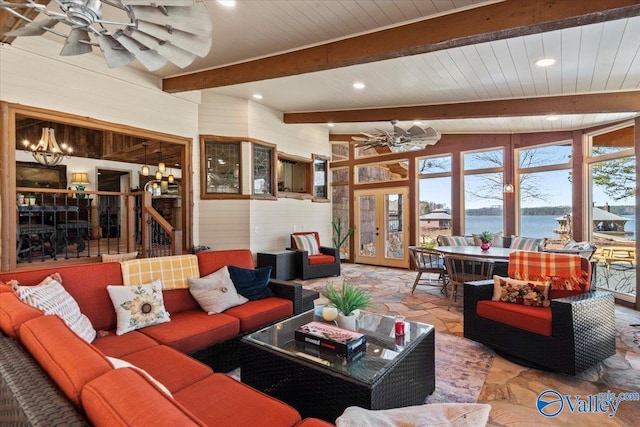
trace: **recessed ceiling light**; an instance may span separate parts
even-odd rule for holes
[[[218,0],[218,3],[226,7],[235,7],[236,5],[236,0]]]
[[[354,83],[353,84],[353,88],[356,89],[360,90],[365,88],[367,86],[364,83],[360,82],[356,82]]]
[[[536,66],[541,67],[547,67],[552,65],[555,64],[556,60],[552,58],[544,58],[537,60],[535,63]]]
[[[263,96],[259,94],[255,93],[257,94],[253,94],[252,96],[254,99],[259,100],[263,99]]]
[[[418,120],[417,120],[412,123],[415,125],[422,125],[422,121]]]
[[[327,123],[327,126],[330,127],[334,127],[334,124],[332,123]]]
[[[546,120],[550,121],[554,121],[559,120],[559,117],[557,116],[548,116],[547,115]]]

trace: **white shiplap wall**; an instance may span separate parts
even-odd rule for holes
[[[200,97],[198,92],[176,95],[168,94],[160,90],[158,79],[152,75],[126,67],[111,70],[107,68],[102,57],[91,54],[68,58],[56,56],[60,46],[43,37],[33,37],[28,47],[19,49],[9,45],[0,45],[0,100],[53,110],[180,136],[191,138],[197,143],[198,131],[198,112]],[[85,160],[74,159],[69,165],[89,171],[107,164]],[[194,220],[194,239],[197,243],[198,222]],[[198,201],[196,196],[194,210],[197,217]],[[196,145],[193,151],[198,152]]]
[[[216,249],[239,248],[250,248],[254,254],[260,251],[283,249],[289,245],[289,236],[292,231],[305,229],[320,231],[322,242],[330,242],[331,205],[327,203],[313,203],[308,200],[279,199],[275,200],[202,200],[200,206],[200,243]],[[200,133],[205,134],[253,138],[277,145],[277,151],[311,159],[312,153],[329,156],[328,130],[322,125],[287,125],[282,122],[282,113],[253,101],[209,93],[205,91],[202,97],[202,105],[200,109]],[[250,191],[250,168],[245,168],[243,193],[247,195]],[[243,164],[250,165],[251,152],[247,143],[242,150]]]

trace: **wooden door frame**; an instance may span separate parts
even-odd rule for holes
[[[183,237],[182,248],[190,249],[193,244],[193,167],[192,163],[193,147],[193,139],[101,120],[47,109],[0,101],[0,199],[2,203],[0,209],[0,272],[16,268],[16,165],[15,161],[16,141],[16,133],[15,120],[18,114],[69,125],[125,134],[138,137],[158,140],[168,144],[177,144],[183,147],[181,156],[183,193],[182,198],[183,221],[182,232]]]

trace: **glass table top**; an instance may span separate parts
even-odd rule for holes
[[[366,335],[366,349],[351,360],[315,346],[295,340],[294,331],[300,327],[312,321],[325,322],[311,310],[245,336],[242,340],[300,359],[316,364],[359,381],[369,384],[374,382],[406,352],[408,352],[426,335],[433,331],[433,325],[409,321],[405,321],[405,336],[395,337],[394,317],[362,312],[359,318],[359,332]]]

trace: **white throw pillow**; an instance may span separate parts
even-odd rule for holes
[[[33,307],[42,311],[48,315],[56,315],[62,319],[69,328],[84,340],[90,343],[96,338],[96,332],[90,321],[81,311],[77,303],[62,285],[62,279],[59,273],[55,273],[43,279],[37,286],[20,286],[17,281],[12,281],[12,287],[15,293],[21,301]]]
[[[232,281],[227,267],[226,266],[202,278],[188,278],[189,288],[191,293],[203,310],[210,314],[215,314],[220,313],[229,308],[246,303],[248,299],[238,293]]]
[[[165,394],[170,397],[174,397],[172,394],[167,387],[152,376],[148,372],[143,369],[136,366],[127,361],[120,359],[107,356],[107,358],[112,365],[115,369],[124,368],[131,368],[140,372],[144,375]]]
[[[107,286],[108,292],[116,312],[117,320],[117,327],[116,334],[121,335],[134,330],[153,325],[170,321],[170,316],[164,306],[161,281],[157,279],[152,282],[153,283],[133,286]]]
[[[421,426],[444,426],[469,427],[486,426],[491,408],[490,404],[466,403],[434,403],[400,408],[381,410],[370,410],[354,406],[348,407],[336,421],[336,427],[376,427]]]

